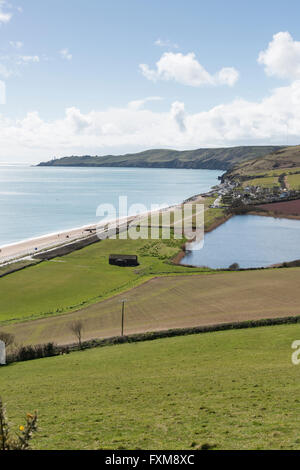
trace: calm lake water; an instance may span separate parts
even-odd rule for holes
[[[276,263],[300,259],[300,220],[278,219],[259,216],[244,215],[233,217],[213,231],[205,235],[204,246],[202,250],[193,251],[187,254],[182,261],[183,264],[187,264],[195,266],[208,266],[215,269],[220,268],[227,268],[232,264],[237,262],[241,268],[260,267],[265,267]]]
[[[128,196],[128,205],[142,203],[150,210],[152,204],[163,204],[170,205],[178,203],[191,196],[207,191],[218,182],[218,177],[224,172],[212,170],[143,169],[109,168],[64,168],[12,166],[0,166],[0,246],[30,238],[87,224],[97,222],[96,211],[99,204],[112,204],[118,207],[118,196]]]

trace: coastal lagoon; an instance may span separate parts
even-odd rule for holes
[[[135,204],[143,204],[150,210],[152,204],[167,205],[177,204],[194,195],[205,192],[218,183],[218,177],[224,172],[213,170],[160,169],[126,168],[68,168],[17,166],[0,166],[0,246],[51,233],[65,230],[97,222],[96,211],[99,204],[111,204],[118,208],[118,196],[128,196],[128,206]]]
[[[216,269],[223,268],[227,268],[234,263],[238,263],[241,268],[247,268],[266,267],[278,263],[300,259],[300,220],[283,219],[268,217],[248,215],[242,215],[233,217],[213,231],[209,233],[205,234],[204,246],[201,250],[189,251],[180,263],[195,266],[207,266]]]

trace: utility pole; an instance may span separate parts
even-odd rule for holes
[[[125,299],[123,300],[122,301],[122,313],[121,330],[121,335],[123,338],[124,334],[124,323],[125,309],[125,305],[126,299]]]

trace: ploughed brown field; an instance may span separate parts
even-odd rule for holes
[[[295,200],[274,203],[264,204],[257,206],[257,208],[274,213],[279,215],[292,216],[300,216],[300,199]]]
[[[52,341],[58,344],[65,344],[75,342],[70,330],[70,325],[74,320],[83,319],[85,324],[83,339],[100,338],[120,335],[121,325],[121,301],[126,297],[125,326],[125,334],[174,328],[180,328],[230,322],[300,315],[300,268],[274,269],[194,275],[161,277],[153,279],[140,286],[122,294],[72,313],[7,326],[0,329],[14,333],[19,344],[37,344]]]

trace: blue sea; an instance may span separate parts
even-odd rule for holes
[[[150,210],[152,204],[171,205],[178,203],[191,196],[205,192],[218,183],[218,176],[222,175],[222,171],[210,170],[111,168],[65,168],[16,166],[0,166],[0,246],[51,233],[78,227],[99,221],[96,215],[97,207],[101,204],[111,204],[117,208],[119,196],[127,196],[129,207],[133,204],[143,204]]]

